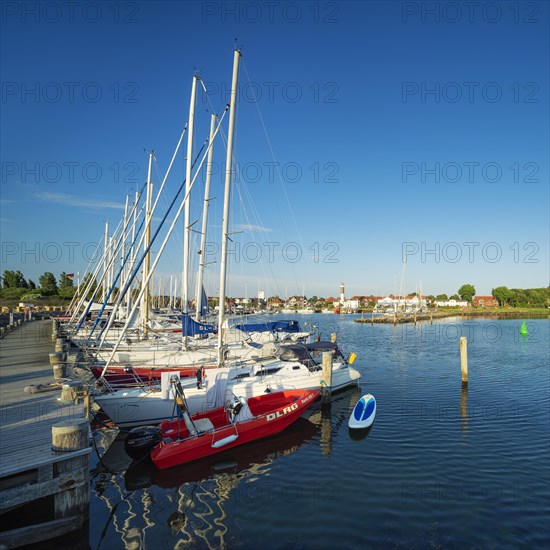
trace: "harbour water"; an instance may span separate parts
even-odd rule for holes
[[[90,547],[95,548],[195,548],[218,547],[241,548],[354,548],[361,547],[426,548],[488,548],[547,547],[550,543],[550,428],[549,320],[527,320],[529,336],[520,337],[521,320],[449,319],[412,325],[354,324],[354,316],[320,315],[295,316],[319,326],[324,336],[336,331],[343,352],[358,354],[354,365],[363,374],[359,387],[339,393],[327,410],[315,403],[308,416],[276,438],[229,451],[210,461],[159,472],[143,464],[125,473],[129,462],[118,439],[93,471],[90,512]],[[368,434],[350,433],[346,423],[355,403],[363,393],[372,393],[377,399],[377,418]],[[462,387],[459,352],[459,336],[468,336],[469,385]]]

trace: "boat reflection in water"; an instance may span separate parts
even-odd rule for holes
[[[146,488],[155,485],[162,488],[174,488],[186,483],[199,482],[210,479],[217,479],[217,476],[233,476],[238,479],[240,472],[271,463],[274,459],[297,451],[304,442],[315,437],[318,431],[317,426],[305,418],[299,418],[296,422],[279,435],[231,449],[226,452],[167,470],[158,470],[149,459],[133,462],[127,470],[124,476],[125,486],[127,491]]]
[[[205,459],[163,471],[156,469],[149,459],[133,463],[124,451],[123,438],[117,438],[103,458],[103,463],[92,474],[94,481],[92,485],[91,512],[100,516],[105,514],[105,505],[109,516],[104,526],[98,533],[97,548],[106,544],[117,547],[168,547],[186,545],[223,547],[227,545],[227,518],[235,513],[226,510],[231,501],[238,502],[242,499],[243,483],[249,488],[251,484],[269,472],[278,458],[294,453],[305,443],[319,439],[319,427],[302,416],[283,432],[273,437],[244,445]],[[119,468],[124,464],[127,468],[124,476]]]

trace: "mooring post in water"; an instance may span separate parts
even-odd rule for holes
[[[461,363],[462,383],[467,385],[468,381],[468,367],[467,344],[467,337],[460,337],[460,353]]]
[[[322,380],[324,384],[321,385],[322,395],[321,400],[322,404],[326,404],[331,402],[332,371],[332,357],[333,355],[331,351],[323,352],[322,357]]]

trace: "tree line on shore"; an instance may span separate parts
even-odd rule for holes
[[[73,297],[77,290],[73,283],[72,276],[64,272],[61,273],[58,280],[52,272],[46,272],[38,278],[38,286],[33,280],[25,278],[21,271],[13,271],[5,270],[1,278],[1,283],[0,296],[4,299],[17,299],[25,301],[37,300],[45,297],[49,298],[70,299]]]
[[[30,279],[26,279],[21,271],[15,271],[5,270],[0,280],[0,298],[7,300],[36,301],[44,298],[52,300],[57,299],[61,301],[72,299],[78,289],[73,282],[73,275],[62,272],[57,280],[53,273],[47,271],[38,278],[38,285]],[[544,288],[518,289],[510,289],[504,285],[492,289],[492,296],[496,298],[500,306],[519,307],[550,307],[550,286]],[[471,302],[476,293],[474,285],[465,284],[460,287],[457,293],[450,296],[446,294],[432,295],[426,296],[429,302],[453,300],[463,300]],[[86,288],[92,278],[92,274],[87,274],[81,282],[81,288]],[[89,299],[97,285],[94,280],[89,293]],[[311,300],[317,303],[325,301],[315,295]]]

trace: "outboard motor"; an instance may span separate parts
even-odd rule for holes
[[[231,421],[233,421],[241,410],[243,406],[243,404],[240,398],[234,395],[232,400],[227,402],[227,407],[226,405],[227,410],[231,417]]]
[[[160,428],[156,426],[144,426],[134,428],[127,434],[124,445],[126,453],[134,460],[143,458],[148,455],[153,448],[160,442],[162,438]]]

